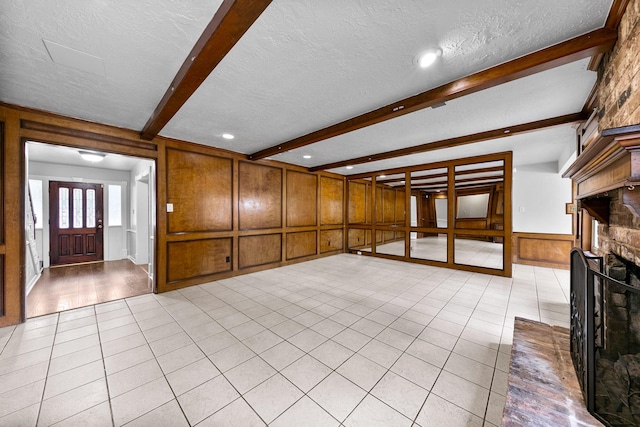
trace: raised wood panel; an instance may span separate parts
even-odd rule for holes
[[[350,181],[349,184],[348,219],[349,224],[360,224],[365,223],[366,219],[367,191],[367,185],[363,183]]]
[[[404,225],[405,221],[405,205],[406,191],[396,191],[395,215],[395,223],[398,224]]]
[[[282,169],[248,162],[239,162],[238,172],[239,190],[238,212],[240,229],[257,229],[278,228],[282,227]]]
[[[168,282],[173,282],[195,278],[228,271],[232,269],[231,259],[232,251],[232,238],[217,238],[215,239],[208,239],[179,242],[169,242],[167,245],[168,256],[167,273]]]
[[[389,188],[383,188],[383,222],[387,224],[395,222],[396,200],[396,190]]]
[[[485,219],[471,219],[467,220],[463,219],[456,219],[456,228],[461,229],[487,229],[487,224],[489,222]]]
[[[282,234],[268,234],[267,235],[245,236],[239,237],[238,243],[239,249],[239,268],[241,269],[268,264],[282,262]]]
[[[317,175],[288,170],[287,175],[287,226],[291,227],[306,226],[315,226],[317,223],[317,187],[318,179]]]
[[[559,268],[569,268],[569,253],[574,244],[573,236],[560,234],[524,233],[513,233],[513,262],[523,264]]]
[[[383,235],[384,242],[388,242],[396,240],[395,239],[395,232],[393,231],[385,231],[384,230]]]
[[[320,225],[336,225],[343,224],[344,206],[344,181],[339,179],[331,178],[322,176],[320,179],[321,187],[320,195],[321,199],[320,218]]]
[[[333,230],[324,230],[320,231],[320,253],[324,253],[343,249],[343,229],[335,229]]]
[[[359,248],[364,247],[367,243],[365,236],[365,230],[361,229],[348,229],[348,248]]]
[[[377,186],[375,190],[375,217],[376,223],[382,223],[383,221],[383,205],[384,207],[382,188],[378,186]]]
[[[317,253],[316,247],[317,237],[316,231],[308,231],[304,232],[287,233],[287,260],[313,255]]]
[[[169,233],[193,232],[198,231],[223,231],[232,230],[232,159],[173,149],[167,149],[167,203],[173,204],[173,212],[167,213]]]

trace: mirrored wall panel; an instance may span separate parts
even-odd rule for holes
[[[376,224],[386,226],[404,226],[406,217],[405,206],[406,193],[405,188],[405,174],[387,175],[380,175],[376,177],[376,198],[375,202],[376,208]]]
[[[411,200],[410,205],[411,218],[410,253],[411,258],[443,262],[447,262],[447,237],[446,233],[448,212],[447,193],[447,186],[448,167],[413,171],[410,175]]]
[[[355,229],[351,228],[348,232],[348,246],[350,250],[359,251],[371,251],[371,231],[364,229]]]
[[[405,232],[383,231],[376,231],[377,234],[380,240],[376,246],[376,253],[388,255],[393,255],[403,257],[405,256]]]
[[[460,233],[455,235],[454,252],[455,263],[498,269],[503,269],[503,237],[490,235],[487,231],[492,230],[500,231],[504,229],[504,180],[505,176],[504,161],[482,162],[455,166],[455,228],[460,231],[464,230],[468,233]]]
[[[455,235],[454,244],[454,255],[455,263],[483,267],[493,269],[503,269],[503,243],[496,241],[497,237],[473,235]]]
[[[379,172],[354,176],[349,182],[349,249],[354,252],[396,256],[408,261],[419,262],[488,273],[511,274],[511,246],[505,246],[505,237],[509,241],[511,234],[510,215],[505,215],[505,204],[510,204],[511,174],[511,153],[498,153],[466,159],[459,159],[389,171],[385,174]]]

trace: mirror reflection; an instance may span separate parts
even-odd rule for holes
[[[486,230],[503,230],[503,218],[504,161],[494,161],[455,166],[455,192],[456,196],[455,215],[455,230],[465,230],[469,234],[461,233],[455,235],[454,244],[454,263],[460,264],[503,269],[503,246],[502,237],[491,236],[486,234]]]
[[[456,235],[454,241],[454,255],[455,263],[477,266],[494,269],[503,269],[503,243],[495,241],[496,237],[484,236],[466,236]]]
[[[507,153],[499,155],[478,156],[471,161],[459,159],[402,170],[395,170],[388,175],[370,173],[349,179],[348,246],[354,252],[363,252],[400,257],[408,261],[413,260],[434,261],[452,268],[462,265],[510,271],[510,260],[505,260],[503,241],[505,237],[504,213],[505,166],[509,158]]]
[[[411,172],[411,224],[412,230],[410,234],[410,258],[447,262],[447,235],[438,229],[447,229],[448,206],[447,201],[447,167]]]
[[[380,240],[376,246],[376,253],[399,256],[405,257],[405,232],[383,231],[377,231]]]

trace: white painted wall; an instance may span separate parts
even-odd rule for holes
[[[130,176],[131,185],[129,222],[130,226],[127,231],[128,235],[128,256],[135,264],[149,264],[153,253],[151,236],[153,235],[151,224],[151,207],[153,198],[151,193],[153,186],[153,162],[148,160],[141,160],[132,170]]]
[[[28,169],[29,179],[39,179],[43,181],[43,217],[42,239],[37,245],[45,268],[50,266],[49,249],[49,181],[78,181],[104,184],[104,222],[105,226],[104,241],[104,257],[106,261],[123,259],[127,257],[126,244],[126,235],[125,231],[127,227],[130,180],[130,171],[100,169],[95,167],[84,167],[38,162],[29,162]],[[123,225],[112,227],[108,226],[108,184],[122,185],[122,211]]]
[[[527,232],[559,234],[572,234],[571,215],[565,213],[565,203],[571,203],[571,180],[562,178],[558,170],[558,162],[552,162],[538,164],[517,166],[516,170],[513,174],[513,232]]]

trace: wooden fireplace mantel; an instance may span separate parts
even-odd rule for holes
[[[576,183],[577,191],[577,199],[581,201],[581,206],[586,209],[594,216],[603,222],[608,222],[607,191],[623,188],[623,203],[634,210],[635,214],[640,216],[640,124],[624,127],[608,129],[594,135],[591,140],[574,162],[562,176],[566,178],[570,178]]]

